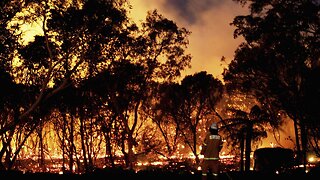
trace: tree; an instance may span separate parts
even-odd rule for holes
[[[7,36],[1,36],[4,48],[1,48],[1,70],[14,84],[18,84],[25,88],[28,95],[27,101],[22,98],[16,102],[9,98],[8,94],[4,94],[8,100],[17,111],[14,120],[4,120],[0,129],[0,134],[13,133],[16,127],[22,127],[28,125],[35,128],[42,123],[34,118],[37,114],[50,113],[58,116],[55,123],[60,137],[63,154],[68,151],[70,169],[73,163],[73,156],[78,147],[74,147],[74,140],[72,134],[79,131],[83,144],[81,150],[84,156],[90,154],[85,148],[90,146],[88,138],[84,134],[91,130],[85,126],[87,125],[93,128],[108,127],[109,123],[102,123],[104,118],[117,128],[110,131],[105,131],[106,136],[112,132],[117,132],[120,144],[125,155],[131,157],[135,155],[133,151],[139,127],[137,124],[140,119],[141,108],[146,99],[152,95],[149,90],[152,83],[160,81],[172,81],[181,75],[181,71],[190,66],[191,57],[185,51],[189,42],[187,37],[190,33],[184,28],[180,28],[172,21],[162,16],[156,11],[149,12],[145,22],[139,27],[127,17],[128,3],[123,0],[83,0],[70,2],[66,1],[18,1],[12,0],[1,2],[2,13],[7,11],[8,15],[0,15],[1,31]],[[22,24],[30,24],[39,23],[42,33],[30,41],[25,41],[19,33],[23,33],[21,28]],[[91,114],[85,113],[86,109],[96,110]],[[82,126],[77,129],[73,124],[77,122]],[[130,158],[126,160],[128,164],[133,162]],[[92,125],[89,120],[98,120]],[[99,85],[89,84],[90,81]],[[98,84],[104,82],[104,87]],[[74,102],[66,102],[74,99]],[[108,77],[103,79],[104,74]],[[69,144],[65,145],[67,139]],[[91,107],[96,105],[96,109]],[[88,164],[92,160],[88,159]]]
[[[14,58],[7,60],[7,71],[15,75],[15,81],[25,84],[36,83],[38,86],[38,92],[33,104],[22,113],[17,121],[9,124],[1,129],[2,134],[16,125],[14,124],[22,124],[26,122],[29,115],[44,101],[73,83],[78,84],[83,79],[94,73],[101,66],[102,61],[106,62],[110,60],[100,55],[102,52],[115,53],[111,50],[102,47],[107,47],[117,48],[106,44],[115,42],[121,28],[125,28],[125,24],[126,20],[125,11],[116,1],[86,1],[82,3],[69,4],[65,2],[56,1],[49,5],[46,1],[27,1],[30,3],[19,2],[18,5],[26,5],[22,8],[17,9],[27,11],[30,13],[24,13],[24,17],[16,14],[16,18],[32,22],[42,21],[42,28],[44,36],[36,38],[24,47],[19,48],[21,63],[17,66],[13,63]],[[4,7],[9,9],[13,8],[12,2],[8,2]],[[55,89],[50,88],[50,83],[56,83]],[[43,53],[37,53],[36,49],[41,49]],[[105,57],[115,57],[105,53]],[[7,27],[8,22],[3,27]],[[94,50],[91,48],[101,48]],[[28,9],[30,9],[37,9],[34,11]],[[111,21],[104,21],[107,19]]]
[[[19,46],[18,39],[20,38],[11,31],[13,30],[7,29],[7,26],[10,22],[17,12],[21,11],[22,7],[22,5],[13,1],[6,0],[0,2],[0,11],[2,12],[0,16],[0,42],[1,40],[0,49],[0,56],[1,66],[0,64],[1,69],[3,68],[7,68],[14,56],[14,49],[15,49]]]
[[[180,92],[178,83],[171,82],[169,83],[162,83],[156,84],[157,88],[154,88],[154,95],[149,99],[149,108],[145,108],[144,112],[151,118],[159,132],[158,136],[160,140],[159,145],[161,147],[152,149],[156,154],[159,154],[170,161],[174,161],[173,157],[179,155],[179,144],[183,143],[183,139],[180,137],[179,128],[175,122],[175,118],[178,118],[174,112],[174,107],[175,97],[179,95]]]
[[[32,98],[34,86],[27,86],[16,84],[8,72],[7,73],[4,69],[0,69],[0,86],[2,87],[0,91],[0,100],[1,104],[0,109],[0,113],[1,117],[0,122],[0,126],[4,127],[10,123],[17,121],[20,114],[20,109],[26,108],[32,101]],[[28,137],[32,134],[36,127],[33,123],[26,123],[20,126],[16,125],[10,130],[5,133],[0,135],[1,141],[0,159],[4,160],[4,162],[1,161],[0,165],[0,169],[7,169],[7,170],[12,168],[17,157],[20,151]],[[30,119],[34,119],[35,122],[39,120],[32,117],[30,117]],[[15,148],[11,148],[14,144]]]
[[[197,150],[199,146],[203,140],[200,135],[198,130],[203,128],[206,129],[209,127],[209,123],[213,123],[215,115],[214,105],[218,103],[222,95],[223,90],[223,86],[220,80],[216,79],[211,75],[204,71],[195,74],[186,76],[181,82],[181,84],[172,84],[167,87],[166,91],[164,91],[164,95],[159,103],[163,105],[161,110],[165,115],[170,117],[170,120],[174,122],[179,134],[184,142],[190,149],[196,158],[196,163],[199,163],[199,154]]]
[[[255,105],[250,109],[250,112],[246,112],[238,109],[229,109],[231,116],[230,118],[225,118],[223,123],[220,128],[223,133],[228,137],[227,142],[231,142],[229,144],[230,147],[240,146],[240,171],[250,171],[250,158],[252,150],[252,145],[257,142],[261,141],[261,139],[267,137],[267,132],[268,128],[267,128],[270,121],[268,113],[262,111],[259,106]],[[245,161],[243,160],[245,156]]]
[[[249,5],[250,14],[245,16],[236,16],[232,24],[237,28],[234,33],[235,37],[243,36],[245,40],[236,50],[234,58],[224,73],[224,80],[228,86],[254,95],[262,106],[268,106],[273,110],[275,118],[278,112],[285,111],[294,122],[296,134],[296,143],[298,156],[302,158],[304,164],[306,164],[306,152],[308,149],[307,142],[311,140],[308,131],[313,131],[316,126],[309,126],[311,112],[306,112],[306,107],[312,102],[307,100],[307,91],[318,92],[318,87],[311,88],[309,82],[311,79],[316,80],[311,84],[317,84],[319,81],[312,78],[312,72],[319,67],[319,28],[319,2],[312,0],[305,0],[291,1],[287,0],[271,1],[243,0],[236,1]],[[312,93],[317,100],[319,94]]]

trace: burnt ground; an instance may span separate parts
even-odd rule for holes
[[[116,179],[114,180],[127,179],[138,179],[142,180],[147,179],[155,180],[157,179],[168,180],[173,179],[178,180],[201,180],[201,171],[193,172],[178,170],[170,171],[158,169],[146,170],[141,171],[137,172],[127,170],[119,169],[100,169],[90,173],[78,174],[68,173],[64,174],[50,173],[36,173],[28,172],[24,173],[20,171],[0,171],[0,180],[6,180],[4,179],[13,180],[21,180],[25,179],[27,180],[32,179],[51,180],[74,179],[81,180],[79,179],[89,180],[102,179],[109,180]],[[219,180],[232,180],[255,179],[260,180],[264,179],[277,180],[287,179],[316,180],[320,180],[320,168],[315,169],[311,169],[307,174],[302,171],[298,170],[280,174],[261,173],[256,171],[242,172],[235,171],[225,172],[219,174]]]

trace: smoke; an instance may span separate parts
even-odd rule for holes
[[[193,74],[200,71],[206,71],[218,78],[222,79],[222,75],[223,70],[231,60],[238,45],[243,41],[241,38],[237,39],[233,38],[234,27],[230,25],[230,24],[235,16],[240,15],[247,14],[247,10],[232,0],[131,0],[133,17],[134,19],[139,20],[145,19],[146,12],[157,9],[159,13],[172,20],[180,27],[184,27],[190,31],[188,52],[192,55],[191,69],[186,70],[183,75]],[[220,61],[222,57],[225,57],[225,62]]]
[[[169,7],[169,11],[175,11],[176,14],[190,24],[192,24],[196,23],[199,19],[199,15],[206,12],[206,11],[210,11],[210,9],[219,8],[219,6],[224,4],[227,1],[223,0],[167,0],[163,2],[164,7]]]

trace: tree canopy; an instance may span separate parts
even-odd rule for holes
[[[105,0],[77,1],[70,3],[66,1],[43,1],[4,1],[1,7],[8,15],[2,17],[1,22],[3,44],[5,48],[1,48],[1,68],[10,75],[15,82],[27,86],[37,86],[33,102],[21,112],[20,118],[13,124],[9,124],[1,129],[2,133],[20,123],[24,123],[29,115],[43,102],[69,86],[81,86],[85,79],[89,79],[105,71],[110,71],[113,67],[114,62],[126,61],[141,67],[146,81],[172,80],[181,75],[180,71],[190,66],[190,55],[184,53],[188,43],[187,37],[189,33],[186,29],[180,28],[172,21],[163,17],[155,11],[149,13],[141,28],[130,20],[127,14],[128,4],[124,1]],[[36,36],[33,41],[19,45],[21,37],[17,35],[23,23],[40,23],[43,34]],[[13,18],[17,23],[8,27]],[[18,10],[11,12],[13,8]]]
[[[234,18],[233,25],[237,28],[234,32],[234,37],[243,36],[245,40],[236,50],[234,58],[224,73],[224,79],[229,89],[239,89],[246,93],[253,94],[265,109],[269,109],[272,107],[275,118],[280,111],[284,110],[296,124],[296,136],[301,138],[296,141],[298,153],[300,150],[300,143],[302,144],[304,153],[310,147],[318,153],[320,149],[314,146],[318,143],[319,137],[311,139],[311,134],[318,129],[320,124],[317,120],[320,115],[311,109],[318,107],[319,89],[319,76],[315,72],[319,71],[320,52],[319,54],[320,30],[319,1],[313,0],[301,0],[293,1],[289,0],[269,1],[247,0],[238,0],[238,2],[248,5],[251,14],[238,16]]]
[[[0,30],[0,83],[2,88],[0,92],[1,111],[0,134],[2,144],[0,154],[1,163],[0,168],[11,168],[24,144],[34,132],[39,140],[39,146],[40,156],[43,163],[45,145],[43,140],[45,128],[52,122],[58,138],[56,143],[60,143],[62,154],[69,158],[70,171],[74,163],[80,163],[73,158],[81,153],[84,158],[85,171],[91,171],[103,138],[106,148],[105,153],[110,155],[110,161],[114,163],[113,155],[119,150],[125,157],[126,165],[131,168],[131,164],[135,161],[136,154],[146,152],[134,152],[133,149],[141,142],[147,141],[148,137],[140,135],[144,120],[142,112],[152,91],[152,85],[161,82],[173,82],[180,76],[182,71],[190,66],[191,56],[185,52],[189,42],[188,37],[190,33],[187,29],[178,27],[176,23],[160,14],[156,10],[148,12],[145,21],[138,25],[129,18],[128,13],[130,6],[129,2],[122,0],[79,0],[71,1],[49,0],[25,0],[21,1],[13,0],[1,1]],[[23,27],[37,23],[40,33],[33,37],[25,38]],[[92,140],[92,136],[100,136],[96,142]],[[80,150],[75,146],[80,145]]]

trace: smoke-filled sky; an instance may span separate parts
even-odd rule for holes
[[[180,27],[184,27],[191,32],[189,39],[188,53],[192,55],[191,69],[188,69],[183,75],[193,74],[200,71],[206,71],[216,77],[222,79],[221,73],[223,72],[223,68],[226,67],[228,62],[233,58],[234,52],[242,40],[241,38],[234,39],[233,36],[234,27],[230,25],[230,24],[235,16],[247,14],[247,10],[237,3],[232,0],[131,0],[133,19],[137,22],[145,19],[147,12],[157,9],[159,13],[172,20]],[[221,62],[222,55],[226,58],[226,62]]]

